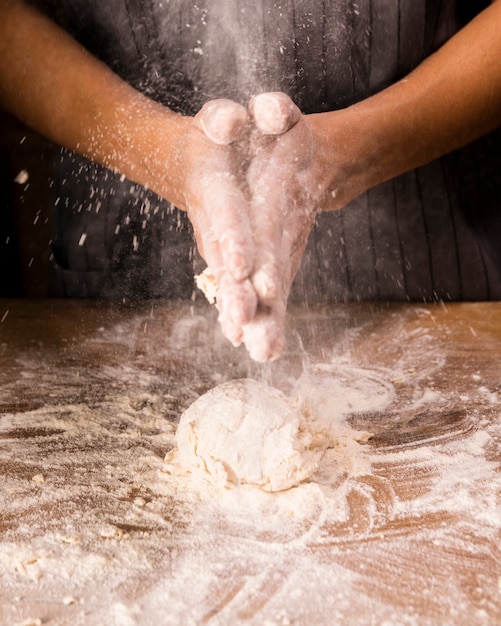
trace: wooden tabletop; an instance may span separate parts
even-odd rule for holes
[[[291,308],[288,318],[288,352],[280,361],[263,367],[251,362],[243,349],[234,349],[221,337],[213,311],[206,305],[153,302],[125,305],[53,300],[0,300],[0,624],[270,624],[501,625],[501,423],[501,303],[355,305]],[[331,385],[350,428],[372,432],[372,440],[354,450],[359,470],[353,471],[349,452],[337,459],[336,476],[329,482],[330,463],[319,469],[323,477],[283,494],[253,496],[241,489],[208,499],[192,488],[188,479],[169,476],[162,471],[163,456],[173,447],[177,421],[184,408],[209,388],[234,377],[260,378],[289,392],[299,377],[307,375],[324,387]]]

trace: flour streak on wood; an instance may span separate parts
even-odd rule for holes
[[[383,623],[392,624],[496,624],[501,622],[499,515],[500,402],[501,310],[500,304],[355,306],[290,311],[288,357],[262,369],[222,339],[209,309],[146,304],[121,308],[79,303],[12,302],[5,303],[9,312],[0,329],[0,577],[0,616],[5,623],[94,624],[194,623],[205,624]],[[167,477],[161,470],[164,453],[173,448],[178,417],[202,393],[231,377],[254,377],[290,393],[305,370],[313,381],[336,396],[347,429],[374,433],[356,460],[348,444],[327,451],[317,474],[298,488],[271,495],[247,486],[212,494],[208,498],[192,487],[189,477]]]

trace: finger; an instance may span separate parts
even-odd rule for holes
[[[215,285],[217,307],[219,312],[219,320],[225,336],[235,345],[239,345],[242,337],[242,325],[249,322],[254,315],[257,307],[257,296],[249,279],[237,280],[229,271],[224,261],[220,243],[214,235],[213,222],[210,213],[200,208],[197,213],[196,225],[194,225],[196,239],[199,250],[208,265],[208,270],[213,278]]]
[[[268,173],[265,168],[256,167],[249,171],[250,185],[253,191],[253,195],[250,202],[250,221],[253,234],[255,250],[254,255],[254,269],[251,279],[260,302],[267,306],[273,306],[276,299],[280,297],[282,288],[282,278],[287,260],[283,255],[283,240],[288,238],[289,225],[285,222],[288,211],[287,202],[289,198],[288,182],[281,176],[277,176],[272,164]]]
[[[208,270],[214,279],[216,292],[217,307],[220,314],[220,321],[225,335],[235,344],[241,342],[241,326],[249,321],[254,316],[257,305],[257,296],[249,279],[237,280],[229,271],[224,261],[219,241],[214,237],[211,216],[205,211],[199,210],[197,214],[195,233],[199,250],[208,265]],[[238,334],[232,327],[239,328]]]
[[[213,250],[216,246],[219,254],[218,264],[224,265],[231,275],[237,280],[241,281],[248,278],[254,266],[254,244],[248,214],[248,203],[243,192],[238,186],[235,177],[225,174],[218,173],[212,176],[202,178],[199,182],[200,206],[204,207],[205,219],[207,223],[205,231],[201,233],[205,250]]]
[[[285,93],[279,92],[266,92],[253,97],[249,104],[249,110],[254,121],[255,126],[259,129],[261,133],[268,135],[277,135],[282,134],[294,126],[301,118],[301,111]]]
[[[258,312],[251,322],[243,327],[243,340],[248,351],[252,359],[258,362],[266,362],[278,359],[283,353],[285,346],[285,337],[284,333],[285,317],[285,306],[276,306],[273,310],[263,309]]]
[[[244,193],[245,177],[242,170],[247,166],[237,146],[228,146],[245,136],[249,118],[247,110],[241,105],[231,100],[220,99],[207,102],[194,118],[194,125],[202,131],[214,144],[204,157],[208,166],[193,183],[197,188],[198,204],[209,216],[210,230],[200,231],[200,237],[212,236],[217,242],[223,262],[235,279],[242,280],[248,277],[253,267],[253,241],[248,219],[248,208]],[[204,241],[204,248],[210,248]]]
[[[226,265],[229,272],[238,280],[246,279],[252,270],[254,262],[254,245],[248,217],[248,204],[245,194],[246,183],[244,174],[238,171],[239,162],[237,150],[232,147],[213,144],[198,129],[194,132],[201,137],[193,141],[200,155],[195,162],[196,166],[190,174],[188,183],[189,193],[186,203],[189,216],[195,229],[195,233],[200,252],[210,266]],[[220,258],[213,259],[216,250]]]
[[[255,270],[251,278],[258,300],[258,311],[249,324],[245,325],[243,331],[243,340],[252,359],[258,362],[272,361],[280,357],[284,349],[285,343],[284,333],[285,307],[283,303],[287,301],[290,274],[288,266],[289,260],[286,227],[283,221],[284,211],[281,197],[276,198],[274,192],[264,195],[254,198],[251,211],[255,219],[254,234],[256,250],[255,257]]]
[[[306,196],[298,180],[292,178],[287,185],[287,190],[276,186],[267,197],[268,202],[263,202],[259,199],[254,200],[252,207],[254,221],[260,219],[262,226],[254,229],[255,257],[255,268],[251,278],[260,302],[272,308],[277,300],[287,299],[291,284],[298,269],[312,228],[315,222],[314,202]]]
[[[241,344],[243,333],[243,327],[252,320],[256,312],[257,306],[257,296],[251,282],[248,280],[238,283],[230,276],[227,274],[220,277],[217,295],[217,306],[219,313],[219,320],[223,333],[235,346]]]
[[[252,195],[250,205],[250,218],[255,247],[255,262],[252,280],[261,302],[269,306],[288,289],[297,269],[309,233],[314,223],[316,199],[309,190],[312,184],[303,168],[308,161],[311,148],[309,130],[301,121],[289,133],[276,137],[259,151],[248,170],[248,182]]]
[[[251,280],[259,300],[257,314],[250,324],[244,327],[243,339],[252,358],[258,361],[268,361],[278,358],[282,353],[285,343],[284,334],[285,312],[291,284],[300,262],[309,232],[313,224],[314,213],[298,177],[286,168],[281,170],[280,161],[264,159],[265,167],[261,169],[258,164],[250,172],[250,185],[253,191],[251,206],[251,217],[255,246],[255,268]]]
[[[244,136],[249,120],[247,109],[241,105],[231,100],[222,99],[208,101],[197,114],[194,119],[195,125],[203,131],[210,140],[219,145],[229,145],[240,139]]]
[[[197,247],[200,254],[206,262],[210,270],[210,272],[214,278],[223,271],[223,262],[218,242],[214,235],[212,224],[210,216],[203,206],[200,206],[200,200],[198,197],[188,203],[188,215],[193,227]]]

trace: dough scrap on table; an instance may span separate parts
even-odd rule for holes
[[[221,488],[244,484],[253,485],[270,492],[286,490],[310,478],[316,471],[329,443],[328,430],[316,420],[308,403],[299,399],[290,399],[280,391],[251,379],[239,379],[224,383],[210,390],[195,401],[181,416],[176,436],[177,447],[166,455],[164,469],[168,473],[179,474],[190,473],[195,480]]]

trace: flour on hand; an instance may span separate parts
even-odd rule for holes
[[[291,399],[278,390],[251,379],[240,379],[224,383],[212,389],[195,401],[181,417],[177,433],[177,448],[166,455],[165,470],[170,473],[190,473],[194,479],[222,488],[242,484],[253,485],[270,492],[286,490],[306,480],[314,474],[329,443],[329,437],[324,426],[316,421],[309,405],[305,400]]]

